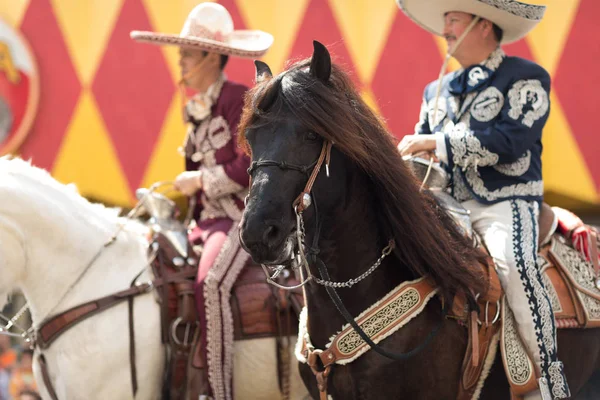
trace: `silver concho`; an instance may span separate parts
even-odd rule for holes
[[[548,112],[549,106],[548,94],[539,80],[532,79],[530,80],[521,80],[515,83],[508,93],[509,100],[511,108],[508,115],[516,121],[523,115],[522,123],[526,126],[531,128],[535,122],[542,117]],[[525,106],[528,106],[525,112]]]
[[[471,107],[471,116],[478,121],[483,122],[488,122],[495,118],[500,112],[504,104],[504,96],[496,87],[490,86],[479,94],[474,101]]]
[[[484,80],[488,78],[489,76],[490,75],[479,66],[476,66],[469,71],[468,76],[468,85],[472,86],[476,86],[479,82]]]

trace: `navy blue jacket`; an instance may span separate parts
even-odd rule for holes
[[[437,118],[433,118],[434,101],[437,88],[437,80],[426,86],[419,124],[415,127],[416,134],[436,134],[437,152],[445,167],[452,176],[452,194],[460,201],[475,199],[482,203],[491,204],[510,199],[523,199],[531,201],[542,201],[543,189],[541,156],[542,150],[541,135],[549,114],[550,75],[540,66],[522,58],[506,56],[498,47],[483,64],[484,68],[471,68],[466,71],[460,70],[447,74],[443,79],[438,105]],[[463,81],[481,85],[474,91],[467,94],[454,95],[449,92],[451,80],[456,83],[461,74]]]

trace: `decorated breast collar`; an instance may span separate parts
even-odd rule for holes
[[[421,313],[431,298],[437,293],[438,289],[432,286],[427,278],[420,278],[413,281],[403,282],[386,295],[379,301],[364,311],[356,318],[357,322],[375,343],[378,343],[407,324],[411,320]],[[310,364],[315,356],[319,356],[325,367],[334,364],[347,364],[354,361],[370,349],[369,345],[363,340],[349,324],[344,325],[341,331],[331,338],[325,350],[315,349],[311,342],[307,328],[307,309],[303,308],[300,318],[298,340],[295,352],[297,359],[301,362]]]

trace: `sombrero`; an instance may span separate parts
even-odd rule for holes
[[[473,14],[493,22],[503,30],[502,44],[512,43],[522,38],[540,22],[547,6],[529,4],[514,0],[395,0],[399,7],[408,17],[425,29],[437,35],[442,36],[444,27],[444,15],[449,12],[458,11]]]
[[[207,51],[231,56],[249,58],[258,58],[265,54],[273,42],[273,35],[259,30],[234,30],[233,21],[228,11],[220,4],[205,2],[195,7],[189,14],[179,35],[152,32],[148,31],[133,31],[129,34],[133,40],[159,45],[169,45],[199,49]]]

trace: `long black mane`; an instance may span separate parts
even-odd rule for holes
[[[476,265],[482,255],[457,229],[453,222],[430,195],[419,190],[419,184],[398,153],[393,136],[387,130],[383,122],[361,98],[348,76],[337,65],[332,65],[329,79],[324,83],[307,72],[311,64],[311,58],[292,65],[278,76],[265,78],[247,93],[245,105],[239,129],[240,144],[248,149],[244,134],[248,128],[280,123],[285,111],[288,116],[290,110],[302,125],[334,143],[335,147],[356,164],[370,179],[374,188],[381,233],[394,238],[396,242],[395,256],[418,276],[429,275],[440,288],[445,298],[449,300],[458,292],[469,294],[471,290],[477,293],[484,291],[485,283]]]

